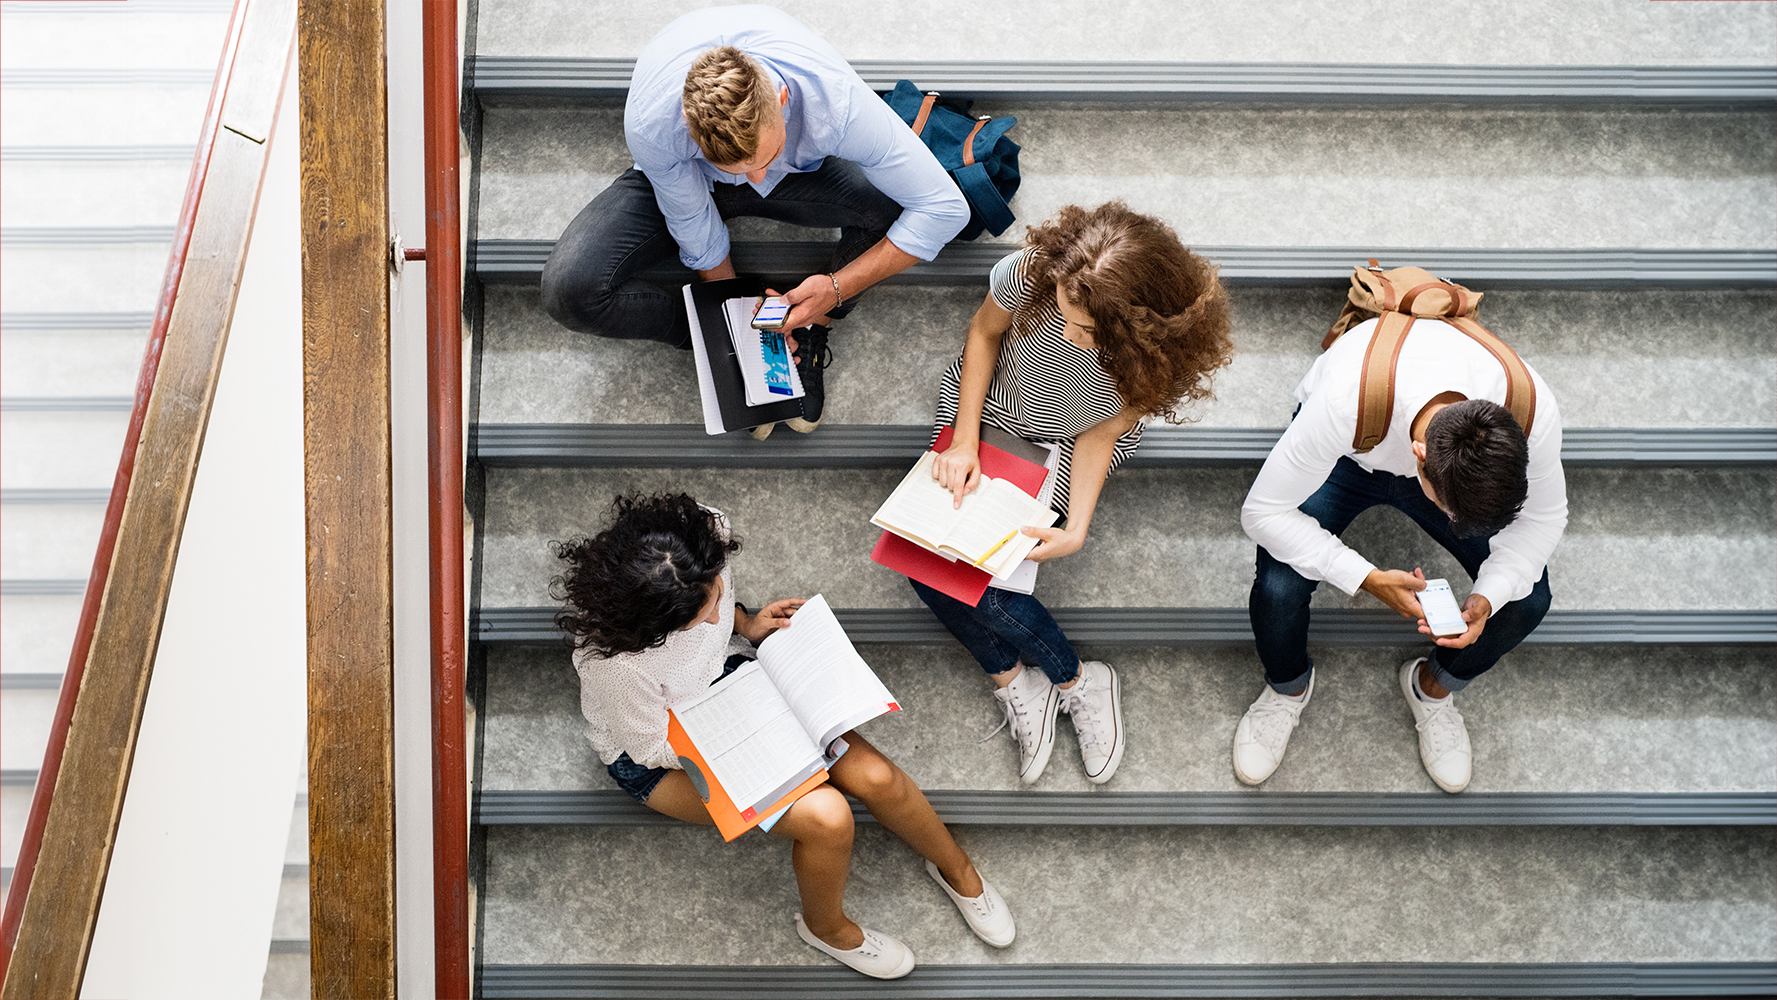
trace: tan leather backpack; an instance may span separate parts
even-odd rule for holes
[[[1368,452],[1383,440],[1389,429],[1393,408],[1397,360],[1402,346],[1416,318],[1438,318],[1482,344],[1499,361],[1509,377],[1505,404],[1528,438],[1535,413],[1535,387],[1525,364],[1513,350],[1475,320],[1482,294],[1443,280],[1418,267],[1403,267],[1384,271],[1373,257],[1367,265],[1354,268],[1347,302],[1322,343],[1323,352],[1354,325],[1379,316],[1380,320],[1366,351],[1359,385],[1360,403],[1353,447],[1357,453]]]

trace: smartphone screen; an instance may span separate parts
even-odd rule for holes
[[[1434,636],[1451,636],[1460,635],[1467,631],[1468,625],[1464,622],[1450,587],[1445,579],[1427,580],[1427,587],[1417,595],[1427,624]]]
[[[764,330],[777,330],[782,328],[790,308],[781,297],[771,296],[763,299],[755,312],[751,324],[754,328]]]

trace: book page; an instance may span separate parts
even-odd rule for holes
[[[928,450],[879,508],[870,522],[935,551],[942,542],[945,535],[963,513],[954,507],[951,491],[939,485],[932,477],[931,469],[937,454]],[[972,495],[965,497],[963,510],[967,510]]]
[[[823,748],[843,733],[879,715],[900,709],[897,701],[858,654],[822,595],[816,595],[795,612],[790,625],[773,633],[759,645],[759,661],[816,745]]]
[[[712,769],[714,777],[740,812],[768,806],[822,767],[821,750],[807,735],[786,701],[757,662],[743,665],[710,689],[672,708],[685,732]]]
[[[966,500],[959,519],[944,540],[944,545],[971,561],[980,560],[997,546],[1014,546],[1020,539],[1031,540],[1016,531],[1021,526],[1049,526],[1056,516],[1035,499],[1004,480],[984,479],[980,487]]]

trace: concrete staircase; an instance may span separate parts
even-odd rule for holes
[[[1086,655],[1113,661],[1125,677],[1130,749],[1109,786],[1087,785],[1065,725],[1049,774],[1025,791],[1005,740],[976,743],[997,721],[977,666],[931,619],[901,578],[869,562],[869,515],[917,454],[947,365],[1002,247],[961,245],[872,295],[835,335],[826,424],[812,436],[703,438],[690,355],[570,334],[542,313],[534,280],[549,240],[629,162],[620,131],[625,61],[687,3],[593,10],[552,0],[480,0],[471,13],[475,355],[471,499],[478,512],[474,584],[479,989],[484,996],[1409,996],[1756,995],[1777,989],[1777,699],[1770,657],[1777,638],[1777,127],[1772,53],[1737,38],[1776,26],[1769,6],[1572,4],[1517,18],[1507,4],[1449,3],[1436,22],[1394,27],[1378,63],[1450,62],[1440,71],[1350,64],[1374,27],[1342,8],[1292,7],[1262,36],[1234,4],[1116,4],[1083,18],[1072,4],[783,5],[873,74],[942,59],[919,84],[972,71],[980,111],[1018,115],[1026,183],[1013,205],[1022,226],[1068,203],[1124,198],[1222,261],[1235,301],[1237,357],[1195,426],[1151,435],[1135,463],[1108,481],[1088,547],[1044,570],[1039,589]],[[1477,756],[1471,791],[1445,797],[1423,773],[1392,669],[1418,645],[1372,600],[1317,594],[1320,690],[1279,773],[1256,792],[1236,783],[1227,761],[1233,726],[1262,683],[1243,618],[1254,548],[1238,528],[1237,508],[1343,295],[1340,271],[1381,250],[1389,263],[1432,262],[1487,292],[1486,321],[1538,367],[1559,395],[1568,431],[1571,524],[1551,563],[1556,609],[1542,632],[1461,697]],[[680,489],[730,513],[748,546],[735,560],[740,601],[823,592],[906,710],[866,732],[918,780],[1019,916],[1019,943],[994,953],[969,936],[907,848],[868,823],[860,827],[848,906],[854,918],[903,937],[922,963],[907,981],[876,984],[830,964],[795,938],[787,845],[756,835],[729,844],[636,807],[610,786],[581,731],[575,674],[550,622],[548,542],[589,530],[614,492]],[[1375,561],[1465,579],[1456,564],[1393,514],[1374,511],[1347,536]],[[733,227],[741,269],[792,272],[813,232],[739,219]],[[1609,68],[1661,66],[1690,83],[1599,90],[1583,78],[1655,79]],[[1193,95],[1172,91],[1187,64],[1205,64]],[[1054,59],[1098,62],[1058,84]],[[1724,66],[1767,66],[1730,82]]]

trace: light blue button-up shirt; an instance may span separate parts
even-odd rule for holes
[[[647,175],[683,263],[696,271],[716,268],[729,254],[731,240],[711,197],[712,183],[749,184],[744,176],[726,173],[709,163],[692,139],[682,115],[682,90],[691,64],[705,51],[725,44],[737,47],[758,61],[790,95],[784,111],[786,141],[783,153],[768,166],[763,182],[752,186],[764,197],[788,174],[818,170],[829,155],[857,162],[873,185],[904,208],[886,235],[902,251],[928,261],[966,224],[970,212],[958,188],[909,127],[866,85],[834,48],[786,13],[767,6],[730,6],[691,12],[674,21],[656,35],[637,59],[625,111],[625,135],[636,166]]]

